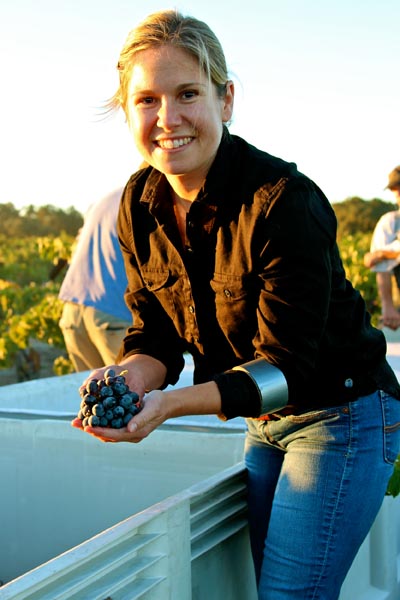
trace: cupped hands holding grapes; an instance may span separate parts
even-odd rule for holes
[[[145,398],[145,390],[154,387],[158,387],[163,380],[164,374],[164,367],[156,360],[150,357],[136,355],[130,357],[121,365],[112,365],[92,371],[79,388],[81,402],[77,416],[71,423],[73,427],[79,428],[103,441],[117,441],[139,442],[150,433],[168,417],[166,409],[167,405],[162,402],[163,392],[158,390],[148,393]]]
[[[167,419],[169,415],[166,410],[167,406],[164,400],[164,391],[156,390],[147,394],[140,402],[140,406],[134,414],[125,413],[130,416],[123,425],[119,427],[115,427],[110,424],[104,427],[100,425],[92,425],[90,421],[86,423],[78,417],[72,421],[72,426],[84,429],[85,432],[105,442],[126,442],[137,443],[141,441],[146,437]]]
[[[212,414],[219,414],[221,410],[221,397],[216,383],[212,381],[192,386],[170,389],[163,391],[159,389],[164,383],[166,368],[160,361],[149,356],[136,354],[128,357],[118,365],[114,365],[93,371],[79,389],[81,403],[77,416],[71,423],[73,427],[82,429],[87,433],[105,442],[140,442],[169,418],[187,415]],[[124,409],[124,415],[120,409],[119,405]],[[92,415],[98,418],[91,419]]]

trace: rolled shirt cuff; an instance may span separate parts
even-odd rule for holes
[[[255,384],[258,390],[261,405],[260,416],[276,412],[288,405],[288,389],[287,382],[282,371],[262,358],[259,358],[232,368],[233,371],[241,371],[247,374]]]

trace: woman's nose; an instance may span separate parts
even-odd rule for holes
[[[179,108],[173,101],[163,101],[158,112],[157,126],[161,128],[166,130],[170,130],[176,127],[181,123],[181,119],[180,115]]]

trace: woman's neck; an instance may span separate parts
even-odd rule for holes
[[[187,242],[186,229],[186,217],[191,205],[193,201],[184,199],[177,195],[173,189],[171,193],[173,208],[178,228],[183,245],[185,246]]]
[[[204,178],[199,181],[196,177],[196,180],[190,180],[187,176],[171,175],[167,174],[166,177],[172,189],[172,194],[175,199],[184,201],[188,202],[192,202],[197,198],[198,194],[204,183]]]
[[[171,194],[174,205],[183,211],[188,212],[193,201],[195,200],[196,196],[192,199],[188,199],[177,194],[175,190],[171,190]]]

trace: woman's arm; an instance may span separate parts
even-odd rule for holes
[[[118,220],[118,233],[128,284],[125,294],[125,301],[132,314],[132,325],[128,330],[123,341],[117,361],[121,364],[125,364],[125,359],[133,355],[152,357],[165,366],[162,384],[145,388],[149,390],[162,386],[174,385],[178,380],[184,365],[182,344],[173,322],[173,318],[168,314],[154,290],[152,282],[157,272],[161,278],[167,278],[169,273],[168,264],[163,267],[156,261],[149,273],[143,271],[143,263],[148,259],[138,258],[139,248],[145,248],[144,252],[147,257],[147,252],[157,252],[157,248],[152,249],[148,248],[149,231],[157,228],[157,224],[144,208],[140,206],[133,190],[129,188],[124,194],[120,208]],[[140,224],[133,232],[133,221]],[[166,280],[159,284],[162,289]],[[168,296],[167,290],[163,296]]]

